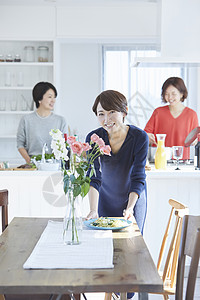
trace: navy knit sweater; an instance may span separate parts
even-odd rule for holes
[[[140,196],[137,202],[141,200],[141,197],[146,197],[146,192],[143,191],[146,189],[145,178],[146,180],[145,167],[148,148],[148,143],[149,143],[147,134],[142,130],[129,124],[129,129],[126,138],[119,151],[114,155],[111,151],[111,156],[103,155],[98,159],[96,159],[94,165],[95,165],[96,175],[92,177],[90,185],[99,191],[99,199],[98,210],[99,216],[119,217],[123,215],[123,209],[126,209],[130,191],[131,192],[135,192]],[[89,133],[86,138],[86,142],[90,142],[90,138],[93,133],[95,133],[105,141],[105,144],[109,145],[108,132],[101,127]]]

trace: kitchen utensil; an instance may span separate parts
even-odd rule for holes
[[[197,137],[197,134],[200,133],[200,126],[199,126],[195,128],[189,133],[184,142],[184,146],[187,147],[191,145]]]

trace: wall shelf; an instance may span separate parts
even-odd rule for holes
[[[34,112],[29,110],[30,111],[25,110],[27,111],[13,111],[7,110],[5,111],[0,111],[0,115],[13,114],[13,115],[18,114],[16,115],[24,114],[28,114]]]
[[[32,95],[32,90],[36,83],[43,81],[54,83],[54,47],[53,40],[49,41],[45,41],[35,40],[31,41],[19,40],[0,40],[0,54],[2,54],[5,59],[8,54],[12,55],[12,60],[17,54],[21,57],[21,62],[7,62],[9,61],[0,62],[0,137],[1,141],[0,146],[0,157],[14,158],[19,155],[16,146],[16,134],[19,123],[22,117],[34,111],[34,105]],[[41,46],[45,46],[49,48],[47,61],[38,62],[39,53],[37,49]],[[25,48],[26,46],[30,46],[34,48],[33,62],[26,62],[25,59],[27,60]]]
[[[18,67],[27,66],[31,67],[29,66],[44,67],[50,67],[54,65],[53,62],[17,62],[19,63],[15,62],[0,62],[0,66],[10,66],[14,67],[12,66]]]
[[[4,91],[9,90],[9,91],[12,90],[32,90],[32,87],[22,86],[0,86],[0,90],[6,90]]]
[[[0,135],[0,139],[16,139],[16,135]]]

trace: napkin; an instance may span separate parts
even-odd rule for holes
[[[112,230],[83,230],[82,235],[82,239],[81,244],[77,245],[65,245],[63,242],[63,222],[48,221],[48,223],[41,236],[38,242],[33,250],[31,254],[23,266],[24,269],[87,269],[110,268],[114,268],[113,261],[113,249]]]

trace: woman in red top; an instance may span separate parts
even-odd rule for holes
[[[147,133],[149,137],[149,143],[155,146],[156,142],[156,134],[166,134],[165,145],[166,147],[179,146],[184,146],[184,142],[187,136],[192,130],[198,126],[198,119],[197,115],[195,111],[183,105],[184,100],[187,98],[188,92],[183,80],[178,77],[169,77],[164,83],[162,87],[162,91],[161,95],[163,103],[168,103],[168,105],[161,107],[156,108],[153,113],[151,117],[147,123],[144,129]],[[189,148],[184,147],[183,155],[183,159],[190,159]]]

